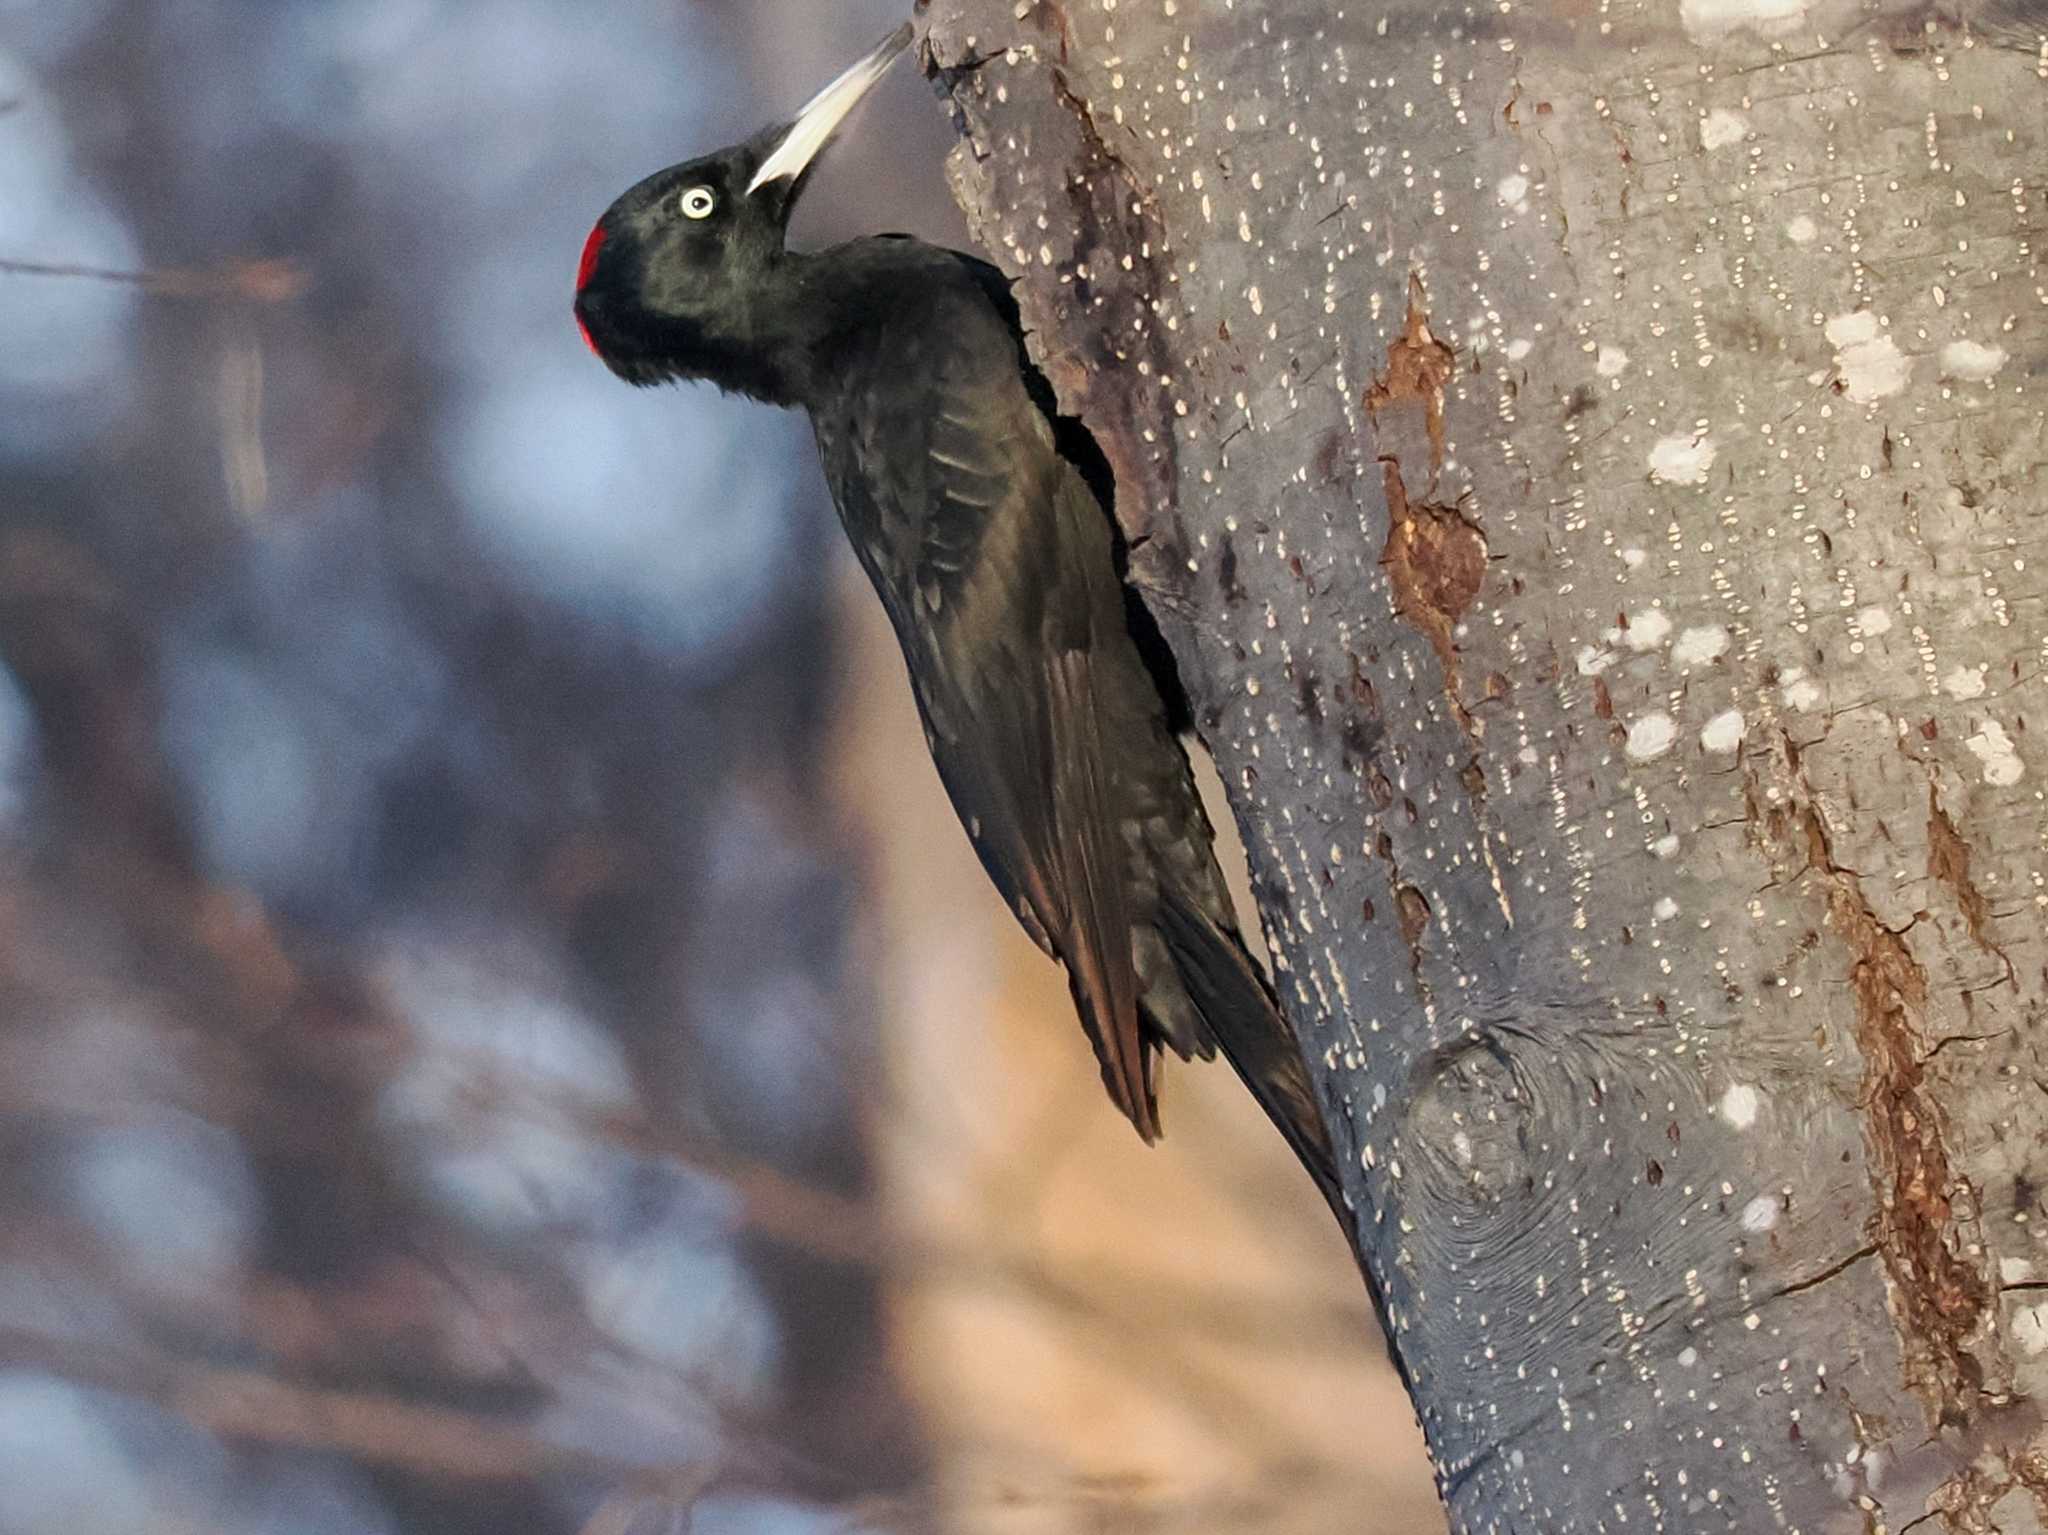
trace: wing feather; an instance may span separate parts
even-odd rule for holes
[[[1106,751],[1086,651],[1066,650],[1052,659],[1049,669],[1057,852],[1070,905],[1069,945],[1063,949],[1077,1006],[1097,1053],[1108,1092],[1147,1140],[1159,1133],[1150,1067],[1152,1056],[1140,1032],[1124,852],[1117,813],[1106,779]]]
[[[1155,1049],[1141,1031],[1128,879],[1108,732],[1093,672],[1096,625],[1123,623],[1105,523],[1084,482],[1055,452],[1048,426],[1023,385],[1012,338],[978,291],[965,294],[957,323],[891,330],[887,349],[869,362],[891,386],[848,390],[849,429],[837,439],[853,445],[856,460],[832,475],[851,534],[897,625],[939,773],[990,877],[1031,933],[1065,963],[1075,1001],[1113,1100],[1149,1140],[1158,1133],[1151,1064]],[[905,378],[926,380],[913,409],[905,409]]]

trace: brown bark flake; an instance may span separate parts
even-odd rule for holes
[[[1396,892],[1400,925],[1404,939],[1412,950],[1419,950],[1421,937],[1427,926],[1431,909],[1427,900],[1417,888],[1411,885],[1400,885]]]
[[[1972,938],[1981,949],[1999,959],[2009,981],[2015,977],[2010,959],[1990,934],[1988,902],[1974,882],[1971,872],[1972,851],[1943,807],[1932,784],[1929,789],[1928,852],[1928,875],[1950,892]]]
[[[1927,1005],[1927,975],[1900,935],[1884,925],[1867,901],[1858,874],[1836,864],[1821,813],[1809,803],[1801,811],[1810,867],[1826,884],[1829,922],[1854,956],[1849,973],[1863,1064],[1862,1097],[1878,1199],[1872,1234],[1887,1270],[1910,1385],[1927,1397],[1938,1420],[1964,1421],[1976,1407],[1983,1373],[1967,1347],[1991,1299],[1981,1270],[1958,1253],[1962,1243],[1950,1197],[1957,1181],[1948,1163],[1943,1112],[1928,1087],[1915,1018]]]
[[[1450,347],[1433,336],[1429,326],[1421,280],[1411,275],[1409,283],[1409,305],[1404,332],[1387,350],[1387,370],[1365,392],[1363,403],[1374,416],[1398,402],[1413,399],[1422,402],[1431,450],[1431,476],[1441,470],[1445,447],[1444,428],[1445,388],[1453,372],[1454,354]]]
[[[1446,689],[1462,724],[1469,730],[1472,725],[1460,698],[1454,629],[1480,593],[1489,549],[1482,531],[1456,508],[1409,500],[1397,461],[1381,460],[1390,523],[1380,561],[1389,574],[1397,612],[1428,638],[1444,667]]]

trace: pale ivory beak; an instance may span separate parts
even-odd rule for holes
[[[800,176],[845,118],[912,40],[914,28],[907,22],[813,97],[789,126],[775,148],[762,163],[746,189],[749,195],[774,180]]]

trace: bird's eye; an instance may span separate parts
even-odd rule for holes
[[[714,211],[716,199],[711,189],[700,185],[688,188],[681,194],[680,207],[685,216],[694,220],[706,219]]]

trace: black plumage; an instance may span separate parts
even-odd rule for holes
[[[1224,1052],[1341,1214],[1331,1150],[1298,1049],[1240,935],[1169,702],[1174,687],[1147,665],[1145,621],[1120,579],[1116,533],[1071,427],[1054,416],[1050,391],[1029,362],[1007,282],[986,262],[897,235],[864,239],[811,255],[785,249],[788,213],[830,132],[908,40],[907,27],[827,88],[794,120],[731,149],[658,172],[619,197],[592,231],[578,276],[576,315],[594,352],[632,384],[695,378],[809,414],[844,529],[895,626],[937,770],[989,876],[1038,945],[1062,961],[1111,1098],[1148,1140],[1158,1134],[1155,1064],[1163,1046],[1186,1058]]]

